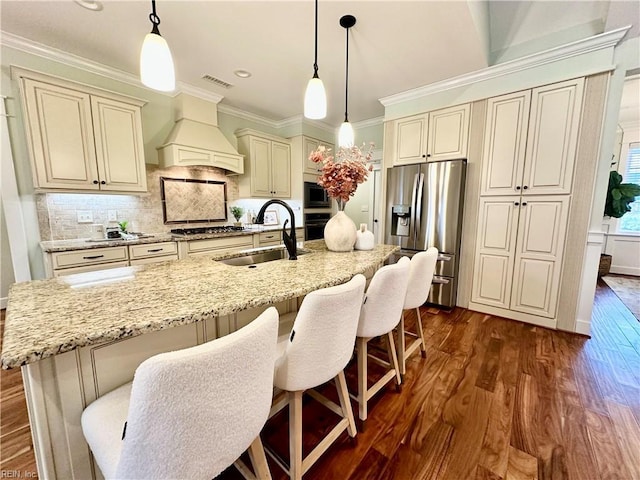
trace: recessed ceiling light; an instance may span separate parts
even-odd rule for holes
[[[250,72],[246,70],[241,69],[234,71],[234,74],[239,77],[242,78],[248,78],[252,76],[251,72]]]
[[[96,11],[100,11],[104,8],[101,2],[96,0],[74,0],[75,3],[89,10]]]

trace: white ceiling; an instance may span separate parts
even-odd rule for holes
[[[536,49],[549,48],[618,27],[638,22],[638,1],[559,1],[553,2],[505,1],[353,1],[319,0],[319,74],[326,86],[329,102],[326,125],[339,126],[344,114],[345,30],[337,23],[343,14],[352,14],[358,19],[349,37],[349,118],[353,123],[384,115],[379,98],[477,70]],[[314,1],[310,0],[218,1],[169,1],[157,0],[157,12],[162,21],[160,31],[172,50],[179,82],[224,96],[222,103],[277,121],[299,116],[302,112],[304,89],[313,72]],[[0,0],[1,30],[135,75],[141,42],[151,27],[148,18],[151,8],[151,1],[103,1],[104,8],[97,12],[85,9],[71,1]],[[228,90],[201,79],[205,73],[234,85]],[[232,73],[238,69],[245,69],[253,73],[251,78],[241,80]],[[632,35],[637,36],[638,28],[635,24]]]

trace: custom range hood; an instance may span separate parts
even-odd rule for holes
[[[211,166],[223,169],[239,174],[244,173],[243,156],[239,154],[218,128],[217,123],[217,104],[212,102],[183,93],[174,96],[176,111],[176,122],[164,144],[158,148],[159,159],[161,167],[180,166]]]

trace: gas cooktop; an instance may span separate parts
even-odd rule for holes
[[[230,233],[235,233],[245,231],[244,227],[240,226],[211,226],[209,227],[181,228],[175,229],[170,230],[170,233],[176,235],[190,235],[207,234]]]

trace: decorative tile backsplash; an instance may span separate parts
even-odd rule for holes
[[[64,193],[56,193],[36,194],[36,205],[40,230],[41,240],[59,240],[81,238],[88,238],[90,234],[89,223],[78,224],[78,211],[92,212],[93,222],[109,226],[109,212],[115,210],[118,222],[125,220],[129,222],[129,231],[152,233],[168,232],[171,228],[180,228],[195,225],[183,224],[164,225],[163,212],[160,190],[160,177],[208,180],[216,180],[226,182],[227,194],[227,206],[238,200],[238,184],[235,176],[226,176],[224,170],[211,167],[175,167],[161,169],[153,165],[147,165],[147,175],[148,193],[140,195],[78,194]],[[199,203],[202,209],[209,208],[205,203],[194,202],[194,205]],[[220,225],[230,222],[211,222],[210,225]],[[198,223],[197,226],[207,226],[207,223]],[[197,210],[189,214],[200,214]]]

